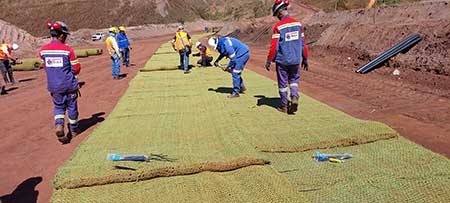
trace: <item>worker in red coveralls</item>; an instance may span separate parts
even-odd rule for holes
[[[300,22],[290,17],[287,11],[289,0],[276,0],[272,8],[273,16],[277,16],[280,21],[274,26],[270,50],[265,67],[269,72],[270,70],[271,62],[275,62],[276,66],[277,78],[281,103],[277,109],[281,112],[290,114],[294,114],[298,108],[299,93],[298,92],[298,86],[300,78],[299,65],[301,65],[306,70],[308,70],[308,51],[304,34],[304,28]],[[288,90],[290,89],[291,96],[291,101],[288,100]]]
[[[50,92],[54,106],[55,133],[59,141],[64,144],[70,142],[70,139],[80,133],[78,125],[78,109],[77,105],[78,91],[79,84],[76,76],[80,71],[80,65],[72,48],[66,45],[66,40],[69,33],[68,27],[65,23],[58,21],[47,24],[52,38],[51,42],[40,49],[39,55],[44,65],[47,77],[48,87],[48,91]],[[69,132],[66,136],[64,129],[66,109],[68,113]]]

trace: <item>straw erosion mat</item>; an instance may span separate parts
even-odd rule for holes
[[[358,120],[302,94],[300,110],[297,115],[284,115],[275,110],[278,100],[277,85],[272,81],[247,70],[243,74],[249,92],[237,99],[227,99],[226,95],[230,93],[231,77],[217,68],[195,69],[191,74],[185,75],[180,71],[162,71],[140,72],[131,82],[129,88],[108,118],[83,142],[70,160],[60,168],[54,181],[55,189],[52,202],[277,202],[450,202],[450,161],[400,137],[397,133],[385,125],[377,122]],[[143,69],[150,70],[177,65],[177,53],[170,53],[170,46],[165,43]],[[311,157],[316,150],[327,153],[351,153],[355,157],[341,164],[317,163]],[[106,160],[107,153],[138,154],[148,154],[151,159],[146,162],[114,162]],[[166,62],[163,58],[172,60]]]

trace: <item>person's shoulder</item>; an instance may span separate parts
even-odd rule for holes
[[[48,43],[44,45],[40,48],[40,51],[49,50],[53,49],[53,43],[51,42],[49,43]]]
[[[65,50],[69,51],[70,52],[74,52],[73,48],[66,44],[63,44]]]

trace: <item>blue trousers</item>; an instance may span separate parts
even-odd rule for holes
[[[127,46],[127,48],[123,48],[122,51],[122,64],[125,66],[129,66],[130,62],[130,50]]]
[[[280,97],[281,99],[281,106],[283,107],[287,107],[288,103],[288,90],[290,89],[291,98],[299,98],[298,89],[298,84],[300,80],[300,78],[299,65],[284,65],[277,63],[276,66],[277,77]]]
[[[184,68],[183,69],[184,71],[188,71],[189,69],[189,55],[187,53],[187,49],[183,49],[185,50],[181,50],[179,51],[180,59],[180,66]]]
[[[239,94],[240,90],[245,87],[244,82],[241,76],[246,64],[249,59],[250,55],[250,53],[247,53],[242,56],[236,59],[236,63],[234,64],[234,68],[231,69],[230,72],[232,74],[233,88],[233,94]]]
[[[76,130],[78,127],[78,117],[79,113],[78,111],[77,100],[78,96],[77,92],[72,92],[70,93],[51,93],[52,99],[54,106],[54,110],[55,126],[58,125],[64,125],[64,120],[66,112],[66,109],[68,112],[69,122],[69,126],[72,130]]]
[[[112,76],[116,78],[118,78],[120,74],[120,57],[116,54],[115,53],[113,57],[111,57],[112,61]]]

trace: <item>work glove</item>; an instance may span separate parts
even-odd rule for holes
[[[269,61],[267,61],[265,65],[265,69],[268,71],[270,71],[271,62]]]
[[[306,58],[305,57],[302,61],[301,67],[305,70],[308,71],[309,69],[309,67],[308,62]]]

